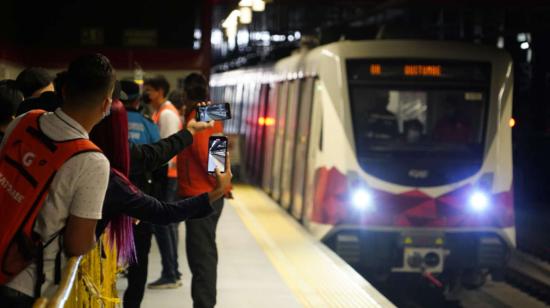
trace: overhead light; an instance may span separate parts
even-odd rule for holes
[[[233,26],[230,26],[225,28],[226,32],[226,35],[231,39],[235,38],[237,34],[237,25]]]
[[[522,42],[520,46],[521,49],[525,50],[529,49],[530,46],[528,42]]]
[[[223,40],[223,33],[219,30],[221,29],[213,29],[211,35],[211,44],[217,46],[222,44]]]
[[[241,7],[240,10],[240,15],[239,19],[242,24],[250,24],[252,20],[252,10],[248,7]]]
[[[234,27],[236,28],[238,24],[238,20],[240,16],[240,10],[233,10],[229,15],[224,21],[222,24],[222,27],[225,28]]]
[[[241,7],[249,7],[253,6],[253,5],[255,1],[256,0],[241,0],[238,5]]]
[[[262,0],[253,0],[252,10],[256,12],[263,12],[265,9],[265,2]]]

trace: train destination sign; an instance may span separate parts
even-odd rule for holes
[[[430,62],[419,60],[391,60],[351,59],[347,61],[348,76],[350,82],[365,80],[396,79],[402,79],[406,80],[411,79],[417,80],[432,79],[459,81],[488,81],[490,76],[489,64],[485,63],[458,61],[448,62]]]

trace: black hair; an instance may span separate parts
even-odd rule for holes
[[[179,110],[184,105],[185,99],[185,93],[184,91],[180,89],[176,89],[171,92],[168,98],[169,101]]]
[[[64,95],[67,100],[63,103],[69,103],[79,107],[87,107],[96,105],[106,97],[111,95],[110,91],[113,91],[115,80],[115,72],[108,58],[100,54],[83,55],[71,62],[65,75],[62,74]]]
[[[51,75],[43,68],[39,67],[31,67],[25,69],[18,75],[16,79],[16,83],[18,88],[23,94],[25,98],[32,96],[35,92],[47,86],[51,83],[53,79]]]
[[[184,89],[187,99],[196,102],[204,101],[208,100],[208,83],[206,79],[202,74],[196,73],[191,73],[185,78],[184,83]]]
[[[2,80],[0,83],[0,125],[5,125],[9,123],[14,115],[19,105],[23,100],[23,95],[18,89],[14,80]]]
[[[121,90],[125,92],[127,97],[125,98],[127,99],[121,99],[122,102],[126,104],[132,103],[139,99],[140,97],[140,87],[137,83],[132,80],[121,80],[120,82]]]
[[[164,97],[168,96],[170,90],[170,86],[166,78],[162,75],[158,75],[158,76],[151,78],[149,78],[144,81],[144,85],[146,85],[150,86],[156,90],[163,90],[164,94],[163,93]]]
[[[208,83],[203,75],[198,73],[191,73],[185,78],[183,83],[186,99],[185,103],[186,107],[186,117],[195,108],[197,103],[199,102],[208,100]]]

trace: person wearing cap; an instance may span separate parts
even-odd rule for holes
[[[164,76],[160,75],[152,78],[145,79],[144,84],[144,96],[150,101],[150,105],[154,111],[151,117],[158,126],[161,138],[165,138],[181,130],[183,126],[179,116],[179,112],[167,98],[170,90],[170,85]],[[154,289],[163,289],[176,288],[181,286],[181,274],[179,270],[178,259],[178,224],[173,224],[166,226],[153,225],[154,234],[161,254],[162,271],[159,279],[149,284],[147,288]],[[164,196],[163,201],[172,201],[176,199],[177,195],[177,158],[173,157],[168,164],[167,175],[167,179],[164,185]]]
[[[30,67],[25,69],[18,75],[16,79],[16,83],[18,88],[23,94],[25,99],[33,98],[37,98],[41,96],[45,92],[54,92],[53,78],[44,68],[38,67]]]
[[[122,90],[127,94],[127,100],[122,100],[125,106],[128,116],[129,140],[134,143],[141,144],[149,144],[160,140],[160,135],[158,127],[152,120],[144,115],[140,111],[141,107],[140,100],[140,89],[138,84],[132,81],[120,81]]]
[[[139,307],[143,297],[147,279],[148,255],[150,248],[153,229],[152,224],[145,222],[141,222],[133,228],[135,246],[135,250],[137,262],[129,265],[127,277],[128,281],[128,286],[124,294],[123,301],[123,307]],[[160,140],[160,134],[157,125],[152,120],[141,113],[140,94],[140,88],[138,84],[132,81],[122,80],[121,87],[127,96],[127,100],[123,100],[128,116],[128,139],[131,144],[151,144]],[[166,177],[167,172],[166,167],[158,169],[155,173],[149,172],[134,174],[130,174],[129,179],[140,189],[156,198],[162,197],[162,191],[159,186]]]

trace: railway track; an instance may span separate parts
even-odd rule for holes
[[[546,263],[541,260],[517,251],[513,253],[505,275],[506,282],[535,297],[550,306],[550,264]]]
[[[481,288],[476,290],[461,289],[454,293],[452,297],[444,295],[441,289],[434,287],[422,279],[412,280],[400,280],[376,286],[384,295],[398,307],[416,308],[445,307],[453,308],[458,307],[470,308],[485,307],[505,308],[512,307],[522,307],[537,308],[550,307],[550,265],[535,257],[517,251],[513,253],[505,275],[506,282],[494,282],[490,280]]]

